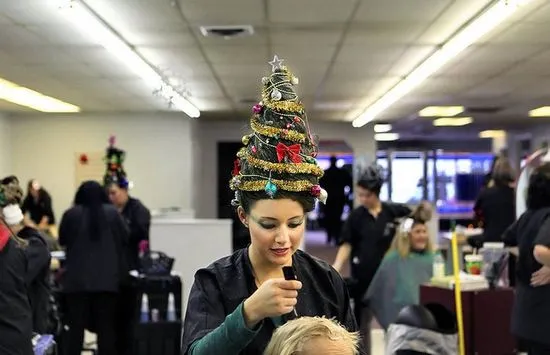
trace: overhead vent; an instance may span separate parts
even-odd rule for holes
[[[503,109],[500,107],[469,107],[465,110],[470,114],[495,114],[501,111]]]
[[[235,26],[201,26],[200,30],[203,36],[208,37],[220,37],[226,39],[230,39],[238,37],[250,36],[254,34],[254,28],[250,25],[237,25]]]

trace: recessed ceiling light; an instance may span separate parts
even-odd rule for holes
[[[374,132],[377,133],[385,133],[391,131],[392,127],[392,125],[390,124],[375,124],[374,128]]]
[[[418,112],[418,115],[422,117],[450,117],[458,115],[464,111],[464,106],[428,106]]]
[[[41,112],[58,113],[69,113],[81,112],[79,107],[62,101],[35,91],[0,78],[0,99],[22,106],[28,107]]]
[[[506,132],[503,130],[485,130],[480,132],[479,133],[479,138],[501,138],[506,136]]]
[[[443,127],[453,127],[464,126],[472,123],[473,121],[472,117],[443,117],[434,120],[433,123],[434,126]]]
[[[550,106],[543,106],[529,111],[529,116],[532,117],[550,117]]]
[[[374,135],[375,140],[378,141],[394,141],[398,140],[400,136],[399,135],[398,133],[378,133]]]

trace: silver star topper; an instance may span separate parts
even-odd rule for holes
[[[282,64],[284,60],[279,58],[277,55],[275,55],[272,61],[268,62],[272,67],[272,72],[275,72],[276,69],[282,69]]]

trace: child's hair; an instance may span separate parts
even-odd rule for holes
[[[278,328],[274,333],[263,355],[294,355],[301,354],[304,349],[305,344],[310,340],[321,337],[336,341],[343,341],[348,349],[353,355],[358,354],[359,342],[359,337],[357,333],[353,333],[348,331],[334,320],[320,317],[303,317],[290,321]]]
[[[432,218],[432,207],[426,203],[420,203],[415,209],[408,218],[407,218],[399,225],[391,246],[389,251],[396,251],[401,257],[405,258],[411,253],[411,245],[409,235],[413,228],[418,225],[424,225]],[[426,251],[433,251],[433,245],[430,238],[427,240]]]

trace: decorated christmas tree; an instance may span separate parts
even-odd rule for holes
[[[104,186],[115,184],[123,188],[127,188],[129,184],[126,173],[123,166],[124,161],[125,157],[125,151],[120,149],[115,146],[116,139],[113,135],[109,139],[109,145],[106,151],[106,155],[104,159],[106,166],[106,171],[103,180]]]
[[[317,154],[317,144],[310,131],[306,113],[293,87],[298,84],[298,80],[282,63],[276,55],[271,63],[272,71],[270,76],[262,78],[262,101],[252,107],[253,114],[250,121],[251,133],[241,138],[244,146],[238,153],[234,165],[230,186],[236,193],[232,204],[239,205],[243,193],[257,193],[256,198],[285,198],[285,192],[302,194],[306,196],[312,196],[323,202],[327,199],[326,192],[319,185],[319,179],[323,174],[323,170],[318,166],[315,158]]]

